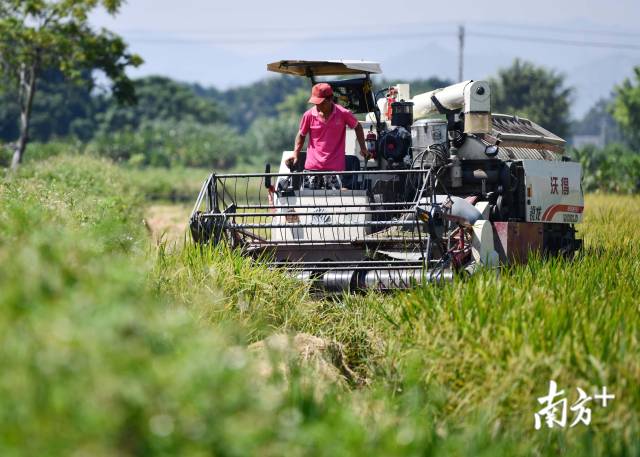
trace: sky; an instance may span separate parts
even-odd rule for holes
[[[458,80],[458,29],[463,24],[465,31],[463,79],[482,79],[495,75],[496,71],[511,64],[516,57],[547,67],[566,76],[567,84],[574,87],[572,114],[578,118],[600,98],[608,96],[615,85],[632,74],[632,68],[640,63],[640,0],[541,0],[533,1],[501,0],[443,2],[396,0],[392,2],[370,0],[366,2],[326,0],[322,2],[306,2],[287,0],[265,2],[188,0],[129,0],[114,18],[100,10],[90,18],[94,25],[112,30],[125,38],[131,49],[146,59],[143,66],[131,72],[132,77],[157,74],[222,89],[244,85],[269,76],[265,64],[282,59],[361,59],[379,61],[386,77],[397,80],[433,76]]]

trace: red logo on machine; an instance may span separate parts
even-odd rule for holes
[[[562,213],[563,212],[577,214],[582,214],[584,207],[580,206],[568,205],[564,205],[559,204],[548,207],[542,216],[542,221],[551,222],[553,218],[558,212]]]

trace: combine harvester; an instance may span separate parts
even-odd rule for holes
[[[227,243],[250,257],[287,270],[332,292],[372,289],[384,290],[410,287],[419,284],[452,280],[455,272],[473,273],[480,267],[526,261],[531,252],[540,255],[572,255],[581,245],[573,225],[582,221],[583,203],[580,165],[564,155],[565,141],[530,120],[509,115],[491,113],[491,90],[485,81],[467,81],[411,97],[407,83],[374,91],[370,75],[382,72],[377,62],[345,61],[280,61],[268,65],[269,71],[308,77],[313,85],[321,79],[332,86],[336,101],[361,117],[371,161],[360,156],[354,132],[347,130],[345,173],[288,170],[284,160],[292,153],[284,151],[279,171],[251,174],[212,174],[205,180],[190,219],[190,230],[196,243]]]

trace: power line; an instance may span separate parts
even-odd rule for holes
[[[526,29],[540,31],[549,31],[562,34],[579,34],[600,35],[604,35],[628,37],[640,37],[640,32],[633,32],[616,30],[590,29],[581,29],[561,27],[518,24],[491,22],[487,22],[480,24],[470,24],[472,27],[477,26],[493,26],[501,28]]]
[[[224,35],[229,36],[229,34],[239,34],[267,32],[281,32],[285,33],[292,32],[309,32],[309,26],[258,26],[252,27],[226,29],[216,26],[216,31]],[[190,29],[157,30],[149,29],[113,29],[122,34],[154,34],[158,33],[167,34],[180,34],[201,35],[213,37],[219,34],[213,33],[211,29],[202,29],[198,30]],[[445,27],[450,29],[454,23],[430,23],[428,24],[415,22],[409,23],[393,23],[393,27],[400,28],[410,26],[420,27],[422,30],[425,27],[432,28],[436,27],[440,28]],[[342,31],[353,26],[323,25],[322,30],[329,31]]]
[[[276,36],[256,38],[209,38],[205,39],[199,38],[141,38],[134,40],[141,43],[158,44],[184,44],[188,45],[199,44],[230,45],[253,45],[265,43],[289,43],[293,41],[303,42],[352,41],[392,41],[431,37],[441,37],[460,36],[453,31],[444,33],[438,32],[427,32],[384,34],[352,35],[336,35],[324,37],[290,37]],[[574,40],[501,34],[467,31],[466,35],[482,38],[497,39],[524,42],[539,43],[584,47],[591,47],[617,49],[640,50],[640,45],[610,42]]]
[[[278,35],[264,36],[257,38],[248,37],[240,38],[226,36],[202,38],[178,37],[148,37],[134,39],[138,42],[154,44],[207,44],[230,45],[254,45],[258,43],[288,43],[293,41],[304,42],[344,41],[346,40],[355,41],[404,40],[431,37],[441,37],[460,36],[460,30],[456,32],[419,32],[407,33],[335,35],[319,37],[315,36],[309,36],[295,37]],[[576,40],[515,35],[467,31],[467,35],[483,38],[561,45],[618,49],[640,50],[640,45],[624,43]]]
[[[328,36],[285,36],[281,34],[261,34],[256,38],[231,36],[227,34],[207,34],[201,37],[149,37],[137,38],[134,40],[141,43],[158,44],[173,44],[184,45],[203,44],[226,45],[253,45],[265,43],[317,42],[356,41],[401,41],[413,39],[456,36],[460,37],[460,29],[456,33],[451,26],[451,31],[442,32],[436,31],[360,34],[332,34]],[[626,43],[603,41],[591,41],[534,36],[528,36],[485,32],[468,30],[467,34],[475,37],[513,41],[584,47],[591,47],[615,49],[640,50],[640,45]],[[618,34],[622,36],[635,36],[636,34],[624,32],[606,32],[589,30],[563,29],[547,26],[540,27],[500,24],[501,27],[516,27],[540,30],[552,30],[559,33],[591,33]],[[274,27],[272,28],[234,30],[234,33],[242,33],[246,35],[251,30],[255,30],[283,32],[287,30],[309,31],[300,27]]]
[[[236,36],[252,33],[271,34],[275,33],[276,37],[271,39],[284,40],[288,39],[281,34],[308,32],[309,28],[305,26],[259,26],[261,27],[236,28],[228,30],[215,29],[220,33],[214,33],[210,30],[163,30],[141,29],[123,29],[118,33],[127,34],[177,34],[195,36],[200,38],[190,38],[187,40],[205,40],[223,39],[228,40],[243,39]],[[491,22],[467,24],[471,29],[490,26],[499,28],[524,29],[539,31],[547,31],[559,34],[569,35],[574,34],[603,35],[626,37],[640,37],[640,32],[633,32],[616,30],[584,29],[507,23]],[[409,23],[394,23],[393,27],[403,27],[414,26],[432,29],[445,27],[451,29],[457,28],[459,24],[449,23],[426,23],[413,22]],[[373,38],[384,38],[396,36],[403,37],[408,34],[412,37],[421,37],[425,33],[439,35],[444,35],[448,32],[438,32],[434,31],[424,32],[404,32],[396,33],[392,31],[382,33],[372,34]],[[343,31],[345,26],[326,26],[323,30],[332,30]],[[361,35],[355,35],[359,39],[366,39]],[[488,33],[483,31],[477,33]]]
[[[289,43],[293,41],[306,42],[313,42],[342,41],[349,40],[353,41],[386,40],[405,40],[415,38],[433,37],[454,36],[455,32],[418,32],[414,33],[394,34],[343,35],[337,35],[318,37],[279,37],[239,38],[222,38],[218,39],[212,38],[207,39],[197,38],[144,38],[136,39],[137,42],[155,43],[164,44],[214,44],[237,45],[253,45],[265,43]]]
[[[553,38],[529,37],[512,35],[475,32],[469,31],[468,35],[485,38],[529,42],[534,42],[558,45],[563,45],[585,47],[593,47],[617,49],[625,49],[640,50],[640,45],[620,43],[574,40],[555,39]]]

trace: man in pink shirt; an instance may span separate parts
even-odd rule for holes
[[[300,153],[304,145],[305,137],[309,135],[306,160],[304,166],[305,170],[322,171],[345,171],[345,143],[346,131],[345,126],[355,130],[356,136],[362,155],[366,157],[367,153],[365,145],[363,128],[351,111],[333,102],[333,89],[328,83],[320,83],[313,86],[309,103],[316,105],[304,113],[301,120],[299,130],[296,136],[293,154],[287,161],[287,165],[298,165]]]

